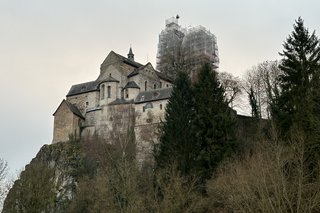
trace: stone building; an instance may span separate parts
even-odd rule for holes
[[[101,65],[100,70],[100,74],[96,80],[79,84],[73,85],[62,102],[54,113],[54,124],[53,139],[52,143],[68,141],[71,135],[76,138],[96,136],[108,140],[113,140],[117,137],[125,136],[129,127],[134,128],[135,136],[139,149],[143,150],[150,149],[150,141],[153,137],[154,125],[158,124],[164,115],[165,107],[171,92],[172,80],[156,70],[153,67],[150,63],[143,65],[134,60],[134,56],[131,47],[126,58],[112,51],[108,55]]]

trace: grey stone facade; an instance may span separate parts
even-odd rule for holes
[[[127,58],[111,51],[101,65],[99,77],[94,81],[73,85],[67,94],[66,98],[60,105],[54,114],[54,128],[53,143],[67,141],[71,135],[77,138],[97,136],[100,138],[111,141],[115,141],[115,137],[119,138],[124,137],[127,132],[128,128],[134,128],[139,160],[145,159],[147,154],[151,149],[151,144],[155,138],[154,131],[155,127],[164,117],[165,107],[170,96],[172,81],[166,76],[154,69],[150,63],[143,65],[134,61],[134,56],[131,47]]]

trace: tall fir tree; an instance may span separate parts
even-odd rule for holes
[[[194,143],[193,136],[190,130],[194,112],[193,110],[194,106],[194,101],[190,78],[188,76],[185,72],[179,72],[177,77],[174,83],[172,93],[166,108],[165,119],[160,128],[160,143],[156,146],[155,155],[156,164],[158,168],[164,168],[174,164],[183,175],[188,175],[192,171],[194,163]]]
[[[198,81],[194,84],[195,110],[195,115],[193,121],[193,125],[192,132],[195,137],[195,142],[197,145],[197,163],[198,171],[202,178],[203,179],[207,179],[211,177],[212,173],[217,166],[235,146],[235,114],[229,106],[225,97],[225,90],[218,80],[216,71],[213,70],[207,63],[200,71],[198,75]]]
[[[299,17],[295,22],[293,31],[286,40],[283,45],[284,49],[280,54],[283,58],[279,67],[282,71],[280,78],[281,93],[275,102],[272,108],[273,116],[274,120],[278,127],[282,136],[287,137],[292,131],[301,130],[308,138],[309,148],[320,150],[320,120],[319,107],[320,97],[319,93],[320,83],[319,79],[320,65],[320,49],[319,40],[313,31],[311,35],[306,27],[305,29],[303,20]]]

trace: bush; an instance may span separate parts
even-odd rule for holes
[[[259,142],[252,153],[247,155],[244,159],[227,163],[220,167],[219,172],[215,179],[211,179],[208,183],[208,200],[213,213],[219,209],[226,212],[230,211],[234,212],[320,212],[320,178],[319,173],[311,172],[307,166],[305,152],[305,137],[296,133],[289,142],[288,145],[282,145],[285,143],[277,142],[277,139],[260,141]]]

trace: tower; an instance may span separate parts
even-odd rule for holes
[[[134,61],[134,55],[131,47],[130,46],[129,53],[127,55],[129,60]]]
[[[179,15],[166,20],[165,28],[159,35],[159,39],[157,55],[157,69],[173,79],[175,78],[176,74],[179,70],[184,70],[189,74],[194,83],[197,78],[197,74],[202,65],[207,63],[211,65],[214,69],[218,69],[219,65],[218,49],[216,36],[209,31],[204,27],[201,26],[186,28],[181,27],[178,23]]]

